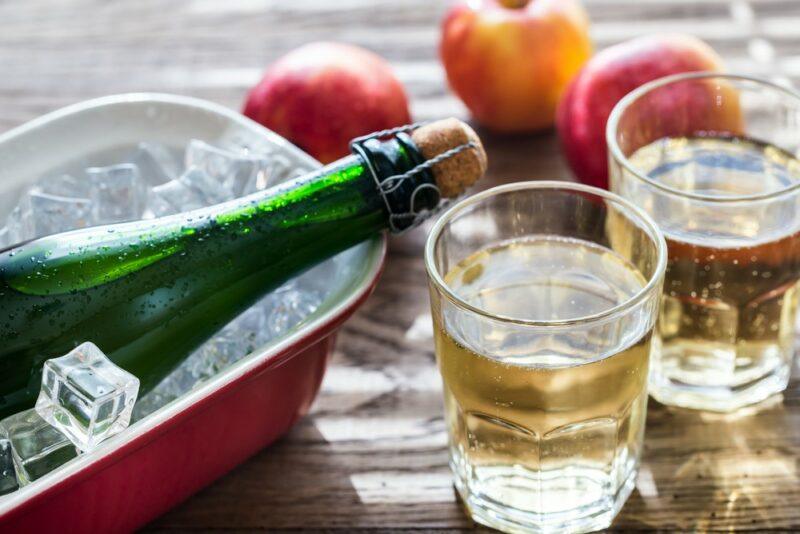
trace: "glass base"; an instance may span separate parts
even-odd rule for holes
[[[737,379],[731,384],[725,384],[724,373],[716,373],[717,380],[711,379],[705,380],[706,385],[699,385],[696,377],[682,369],[683,372],[655,362],[650,376],[649,391],[652,397],[663,404],[686,408],[719,412],[732,412],[744,407],[761,402],[776,394],[785,390],[788,384],[791,372],[791,362],[776,356],[762,359],[763,366],[754,373],[752,369],[749,376],[743,373],[729,374]],[[666,353],[660,357],[662,362],[671,361],[670,355]],[[706,367],[704,374],[710,376],[714,375],[711,368]]]
[[[514,466],[497,466],[476,468],[473,479],[469,484],[456,475],[455,486],[470,516],[478,523],[507,533],[578,533],[591,532],[609,527],[633,490],[635,483],[636,470],[631,462],[628,476],[619,486],[615,492],[609,486],[609,473],[599,469],[573,467],[541,473],[537,473]]]

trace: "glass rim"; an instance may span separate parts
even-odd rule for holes
[[[800,181],[776,191],[750,195],[719,196],[685,191],[668,186],[653,179],[633,166],[630,161],[622,152],[616,139],[616,133],[621,117],[633,102],[656,89],[679,82],[697,79],[707,79],[720,78],[729,80],[750,82],[776,90],[797,100],[800,106],[800,93],[794,89],[760,77],[710,71],[695,71],[669,75],[648,82],[627,93],[613,108],[607,121],[605,134],[608,150],[612,157],[636,178],[658,189],[675,196],[712,203],[727,203],[748,202],[775,198],[790,194],[796,190],[800,189]]]
[[[546,181],[524,181],[501,185],[474,194],[452,205],[437,219],[427,238],[424,252],[426,269],[429,278],[440,292],[455,305],[477,315],[493,320],[530,327],[556,327],[571,326],[600,321],[627,311],[658,290],[666,269],[667,259],[667,246],[664,236],[652,218],[645,212],[621,196],[603,189],[573,182],[548,180]],[[525,319],[492,313],[467,302],[453,292],[442,276],[434,261],[435,246],[445,227],[453,218],[465,209],[486,199],[500,194],[534,189],[539,190],[563,190],[588,193],[616,203],[633,213],[644,225],[656,248],[657,262],[653,272],[648,278],[646,283],[641,289],[621,303],[597,313],[568,319],[552,320],[537,320]]]

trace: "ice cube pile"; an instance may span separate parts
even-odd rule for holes
[[[257,152],[244,148],[223,149],[199,140],[191,140],[185,151],[183,164],[167,146],[143,141],[117,164],[89,167],[78,173],[59,173],[45,176],[35,185],[23,193],[17,205],[0,228],[0,247],[29,239],[71,229],[169,215],[221,202],[262,190],[294,175],[299,171],[283,155]]]
[[[345,274],[352,264],[353,250],[340,255],[287,282],[235,319],[195,352],[141,400],[137,401],[138,379],[110,362],[97,347],[87,342],[65,356],[48,361],[44,369],[42,389],[36,407],[0,421],[0,496],[40,477],[111,436],[182,395],[261,346],[288,333],[314,313],[330,292],[329,280]],[[0,247],[70,229],[168,215],[199,208],[256,192],[311,170],[298,167],[281,154],[234,147],[223,148],[193,139],[185,149],[183,163],[168,146],[142,141],[114,164],[99,165],[47,175],[25,191],[0,230]]]

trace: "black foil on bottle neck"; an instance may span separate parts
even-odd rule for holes
[[[435,180],[431,171],[426,168],[406,179],[396,182],[390,182],[391,190],[385,193],[390,212],[387,216],[394,215],[393,224],[395,230],[402,231],[415,223],[415,217],[407,215],[434,208],[439,204],[440,196],[437,189],[429,187],[419,188],[425,184],[435,185]],[[385,139],[371,138],[360,143],[374,170],[378,180],[382,183],[395,176],[402,175],[426,161],[409,135],[405,133],[398,133],[393,137]]]

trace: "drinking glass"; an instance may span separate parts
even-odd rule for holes
[[[442,376],[450,460],[456,487],[473,520],[507,532],[585,532],[608,526],[632,490],[641,452],[646,412],[649,354],[666,260],[665,241],[649,217],[627,201],[607,191],[567,182],[529,182],[501,186],[475,195],[455,205],[437,221],[427,241],[425,256],[429,281],[437,361]]]
[[[792,363],[800,261],[800,166],[797,156],[800,145],[800,97],[797,92],[763,80],[734,75],[691,73],[668,77],[646,84],[623,98],[614,109],[607,124],[611,189],[649,213],[665,235],[669,252],[661,310],[654,345],[650,387],[652,396],[665,404],[727,412],[762,400],[786,388]]]

